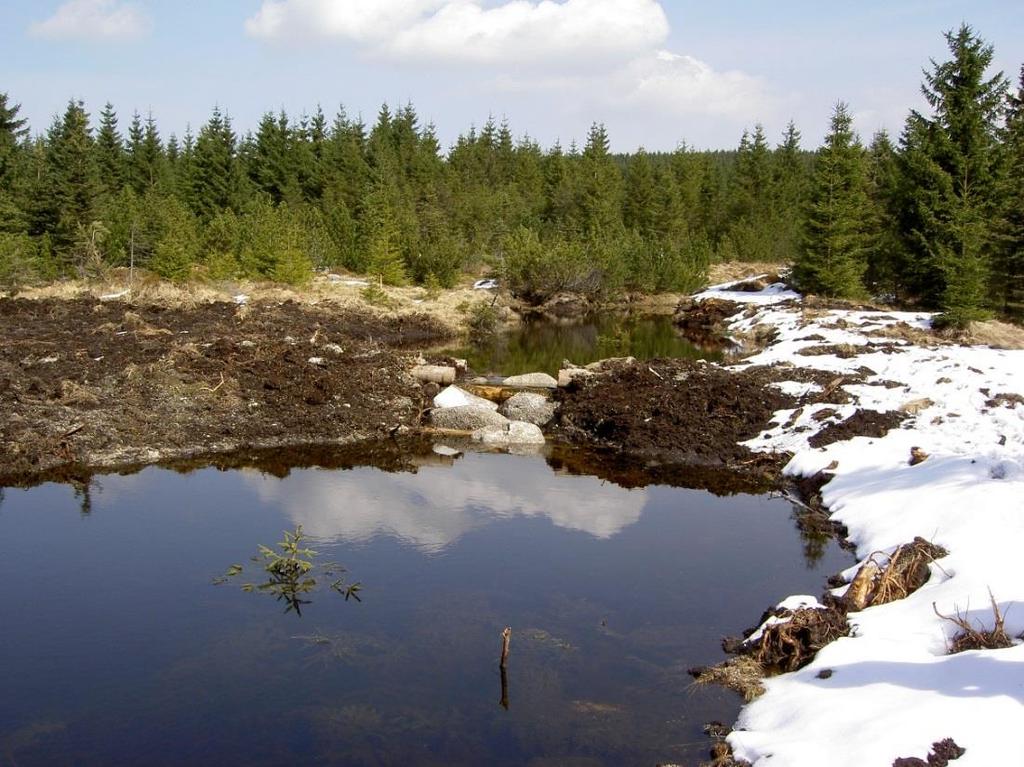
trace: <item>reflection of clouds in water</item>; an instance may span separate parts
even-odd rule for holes
[[[556,526],[582,531],[599,538],[609,538],[639,519],[647,498],[645,490],[626,490],[593,478],[555,474],[541,458],[471,454],[450,467],[426,466],[417,473],[390,474],[370,469],[350,471],[300,471],[282,480],[246,472],[246,481],[256,489],[262,501],[280,506],[287,516],[312,536],[361,543],[381,534],[394,536],[427,551],[439,552],[467,532],[486,523],[489,519],[519,516],[547,516]]]

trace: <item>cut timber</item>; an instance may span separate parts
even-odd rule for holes
[[[851,583],[845,595],[845,600],[850,611],[860,611],[870,604],[873,595],[875,579],[879,572],[879,567],[874,561],[868,560],[858,571]]]
[[[436,383],[442,385],[448,385],[454,382],[456,373],[456,369],[452,367],[433,365],[418,365],[412,369],[412,373],[413,377],[420,381],[427,383]]]
[[[506,387],[501,385],[491,384],[465,384],[463,388],[468,392],[482,398],[499,404],[510,398],[521,391],[522,389]]]

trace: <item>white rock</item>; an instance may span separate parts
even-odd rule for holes
[[[456,457],[462,455],[462,451],[443,444],[436,444],[432,446],[432,452],[438,455],[446,457]]]
[[[557,380],[548,374],[544,373],[531,373],[508,377],[503,380],[503,385],[517,387],[552,388],[557,388],[558,384]]]
[[[431,423],[438,428],[465,431],[473,431],[489,427],[504,427],[509,423],[508,419],[491,409],[473,405],[451,407],[431,410]]]
[[[485,445],[496,446],[531,445],[543,445],[545,441],[544,436],[539,427],[533,424],[520,421],[512,421],[503,426],[484,427],[473,432],[472,439]]]
[[[521,421],[541,426],[550,422],[554,415],[555,405],[547,399],[544,395],[531,392],[519,392],[504,402],[498,411],[513,421]]]
[[[557,382],[558,387],[563,388],[569,386],[572,381],[578,378],[582,378],[594,375],[592,371],[587,370],[583,368],[564,368],[559,371]]]
[[[482,407],[496,411],[500,408],[498,404],[468,392],[457,386],[453,385],[447,387],[433,398],[433,403],[436,408],[447,408],[471,405]]]

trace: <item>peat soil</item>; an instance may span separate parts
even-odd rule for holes
[[[602,448],[620,457],[622,477],[608,475],[609,479],[628,484],[630,471],[665,472],[671,467],[688,466],[698,485],[717,492],[757,492],[777,487],[781,470],[789,456],[755,453],[737,443],[752,438],[769,427],[775,411],[795,407],[796,401],[768,385],[780,379],[780,373],[764,366],[732,371],[698,360],[658,359],[641,362],[629,361],[606,365],[602,373],[576,378],[556,395],[560,405],[554,432],[570,444]]]
[[[192,456],[304,444],[338,445],[387,436],[417,423],[423,402],[420,385],[408,375],[416,349],[438,343],[450,333],[434,319],[418,316],[388,319],[326,303],[314,306],[288,302],[239,305],[223,302],[173,308],[80,298],[71,300],[0,299],[0,485],[35,483],[43,479],[75,479],[81,472],[186,459]]]
[[[0,299],[0,485],[34,484],[46,480],[86,481],[95,471],[128,470],[155,463],[177,464],[251,461],[255,451],[320,446],[325,461],[336,447],[359,444],[358,452],[369,459],[382,450],[394,455],[394,437],[415,431],[436,387],[422,386],[409,375],[420,349],[435,346],[451,332],[427,315],[386,318],[325,302],[314,306],[291,301],[215,302],[174,308],[84,297],[73,299]],[[753,453],[739,444],[768,427],[775,410],[803,405],[768,385],[784,375],[764,366],[736,371],[682,358],[613,362],[555,394],[560,414],[548,431],[553,440],[551,460],[567,471],[598,475],[629,487],[658,482],[704,488],[716,493],[763,492],[780,487],[780,471],[788,456]],[[785,376],[804,375],[833,390],[827,375],[789,370]]]

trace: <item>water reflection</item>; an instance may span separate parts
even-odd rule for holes
[[[566,359],[576,364],[585,364],[601,359],[618,356],[633,356],[643,360],[658,357],[675,357],[716,360],[721,358],[721,353],[699,348],[687,340],[678,332],[669,316],[628,317],[613,315],[601,315],[570,322],[539,320],[525,322],[522,327],[510,333],[504,333],[472,346],[448,350],[453,356],[466,358],[476,373],[510,375],[543,370],[554,375]]]
[[[360,765],[433,764],[509,767],[553,765],[696,764],[707,751],[700,725],[709,719],[733,721],[739,704],[733,693],[691,689],[686,668],[720,660],[720,638],[747,625],[781,594],[817,592],[827,574],[850,564],[832,545],[813,571],[806,571],[786,501],[742,494],[725,497],[659,485],[631,492],[592,477],[572,476],[536,457],[469,454],[449,467],[427,466],[407,452],[401,461],[385,455],[387,471],[357,466],[351,455],[303,454],[301,465],[332,465],[333,469],[296,468],[296,454],[265,456],[258,465],[280,477],[212,468],[184,474],[153,468],[131,476],[109,476],[92,496],[93,513],[81,520],[72,488],[55,484],[7,492],[0,515],[0,539],[25,542],[0,556],[0,587],[11,617],[0,634],[0,762],[23,765],[76,764]],[[343,563],[371,595],[358,608],[321,589],[303,609],[301,624],[272,601],[209,586],[210,577],[302,522],[309,533],[337,539],[310,544],[322,557]],[[500,633],[512,625],[515,639],[502,692],[499,663]]]
[[[425,466],[415,474],[394,474],[387,483],[369,481],[363,472],[302,471],[280,480],[247,471],[246,482],[255,489],[262,502],[280,506],[289,519],[317,538],[363,544],[379,536],[392,536],[429,553],[440,553],[467,533],[493,520],[514,517],[546,517],[559,527],[584,532],[598,539],[609,539],[639,519],[648,497],[645,489],[628,490],[603,483],[592,477],[553,475],[542,458],[504,455],[476,455],[472,461],[456,461],[451,467]]]

